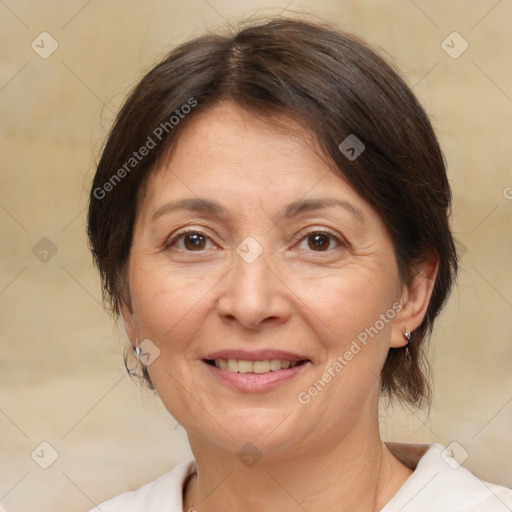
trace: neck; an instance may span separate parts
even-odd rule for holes
[[[221,510],[236,510],[242,512],[262,511],[273,512],[293,509],[311,512],[329,511],[344,512],[352,511],[373,512],[380,510],[394,495],[412,472],[390,453],[380,439],[377,425],[365,431],[355,429],[341,439],[323,439],[315,444],[308,442],[305,450],[273,457],[264,456],[251,467],[244,466],[234,453],[205,447],[198,439],[189,439],[196,458],[197,472],[189,481],[185,491],[184,510],[195,509],[201,512],[211,512]]]

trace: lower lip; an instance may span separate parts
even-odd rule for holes
[[[263,392],[272,390],[280,385],[293,379],[300,375],[310,365],[309,361],[288,369],[282,369],[261,374],[251,373],[238,373],[218,368],[203,361],[212,375],[223,383],[240,391],[247,392]]]

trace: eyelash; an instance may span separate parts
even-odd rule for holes
[[[309,231],[305,230],[301,230],[298,234],[293,237],[292,242],[294,243],[307,239],[310,235],[320,234],[325,235],[336,242],[338,247],[347,245],[346,242],[326,229],[318,228],[314,228]],[[178,233],[166,242],[163,249],[169,249],[179,240],[189,234],[199,234],[211,241],[210,237],[204,233],[198,230],[189,229]],[[330,249],[326,251],[310,251],[313,252],[329,252]],[[191,251],[183,250],[186,252],[203,252],[201,251]]]

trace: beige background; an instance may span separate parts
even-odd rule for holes
[[[430,114],[445,151],[454,192],[454,227],[464,252],[459,285],[435,331],[432,346],[436,393],[429,419],[424,411],[387,413],[382,426],[385,438],[460,444],[469,453],[464,465],[486,479],[512,487],[512,184],[511,157],[512,85],[512,4],[511,0],[446,1],[398,0],[334,1],[219,0],[163,1],[0,1],[0,117],[2,125],[0,188],[1,263],[0,278],[0,500],[9,511],[85,511],[109,497],[148,481],[191,456],[184,433],[150,393],[142,392],[124,373],[120,352],[125,341],[100,305],[99,283],[87,249],[84,231],[87,191],[103,139],[125,94],[138,78],[170,48],[189,37],[248,13],[274,13],[307,10],[336,22],[384,49],[401,69]],[[455,30],[470,44],[467,50],[455,60],[440,45]],[[30,46],[46,30],[60,46],[45,60]],[[38,446],[46,440],[59,455],[46,471],[35,462],[49,462],[52,449]],[[46,236],[58,250],[53,256],[47,241],[32,247]],[[455,51],[463,43],[455,38]]]

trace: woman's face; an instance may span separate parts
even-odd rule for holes
[[[249,441],[265,454],[289,452],[349,434],[353,429],[375,424],[380,372],[390,345],[403,345],[400,305],[402,290],[390,237],[379,216],[365,200],[325,163],[313,148],[312,138],[290,119],[281,118],[288,130],[280,130],[229,102],[205,110],[189,121],[166,161],[151,176],[137,214],[128,270],[131,305],[123,308],[124,321],[132,344],[139,342],[154,385],[165,406],[195,440],[237,451]]]

